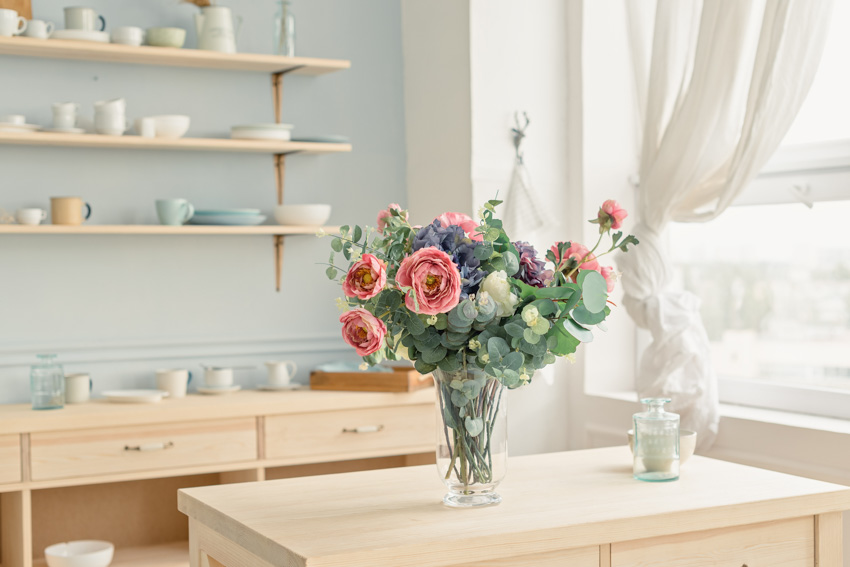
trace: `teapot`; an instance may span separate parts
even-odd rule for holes
[[[236,16],[237,27],[235,32],[233,25],[233,18],[230,8],[222,6],[209,6],[201,8],[202,13],[195,14],[195,22],[199,49],[209,50],[227,53],[236,53],[236,38],[242,23],[242,17]]]

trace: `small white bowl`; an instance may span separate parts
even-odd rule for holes
[[[49,567],[106,567],[112,562],[114,551],[114,545],[109,541],[86,540],[81,540],[51,545],[45,549],[45,557]]]
[[[294,127],[289,124],[255,124],[251,125],[240,125],[231,127],[231,139],[279,140],[288,142],[291,138],[291,131]]]
[[[190,117],[185,115],[161,115],[149,117],[154,120],[155,126],[155,133],[156,137],[161,138],[177,139],[183,137],[187,132],[190,126]]]
[[[278,205],[275,209],[274,214],[275,218],[280,225],[299,226],[322,226],[327,222],[331,214],[331,205],[327,204],[306,204],[302,205]]]
[[[679,443],[680,465],[683,465],[694,453],[696,445],[697,435],[695,431],[680,429]],[[629,441],[630,451],[634,452],[634,429],[628,429],[627,433]]]

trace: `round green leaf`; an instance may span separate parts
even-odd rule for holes
[[[582,300],[588,312],[593,313],[598,313],[604,310],[607,302],[607,284],[605,278],[597,272],[593,271],[582,271],[580,275],[584,275],[581,283],[582,289]]]

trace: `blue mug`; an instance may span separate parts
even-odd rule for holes
[[[162,199],[156,201],[156,209],[159,220],[162,225],[177,226],[182,225],[194,216],[194,207],[185,199]]]

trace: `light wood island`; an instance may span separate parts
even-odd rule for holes
[[[683,467],[679,482],[645,483],[632,479],[629,448],[623,447],[510,458],[508,475],[498,490],[504,500],[496,507],[463,510],[446,508],[441,502],[444,491],[433,466],[428,466],[180,490],[178,508],[190,518],[190,552],[193,567],[208,559],[211,567],[358,567],[517,566],[554,567],[841,567],[841,511],[850,509],[850,488],[696,456]]]
[[[193,396],[151,404],[117,404],[99,401],[67,406],[60,410],[33,411],[28,404],[0,406],[0,555],[3,567],[41,566],[44,546],[74,539],[104,539],[116,543],[115,567],[188,567],[188,521],[177,509],[177,491],[181,488],[400,466],[433,462],[435,426],[433,388],[407,394],[315,391],[260,392],[244,391],[226,396]]]

